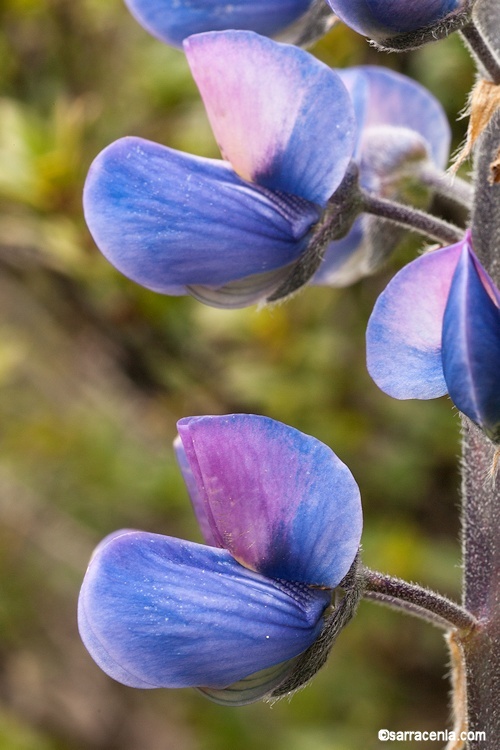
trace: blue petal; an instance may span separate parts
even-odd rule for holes
[[[79,626],[83,641],[98,665],[113,678],[127,685],[145,688],[190,686],[224,688],[254,673],[293,658],[308,648],[322,631],[322,613],[331,599],[326,592],[304,586],[273,581],[240,566],[226,551],[154,534],[133,532],[115,538],[99,550],[90,563],[81,591],[79,603]]]
[[[425,254],[406,266],[393,278],[377,301],[367,326],[367,364],[370,375],[383,391],[397,399],[429,399],[439,397],[447,392],[442,366],[441,345],[443,319],[452,279],[462,247],[462,242],[452,246]]]
[[[219,690],[212,688],[199,688],[200,692],[214,702],[221,705],[240,706],[249,704],[261,699],[268,695],[281,684],[293,669],[300,657],[297,657],[253,674],[223,689]]]
[[[277,421],[257,415],[236,414],[225,416],[211,416],[184,418],[178,422],[179,433],[200,494],[205,500],[208,518],[218,545],[227,549],[244,565],[267,576],[334,588],[348,572],[359,548],[362,524],[362,516],[359,489],[350,471],[328,447],[316,439]]]
[[[462,0],[420,0],[413,2],[406,0],[328,0],[329,4],[342,21],[361,34],[377,41],[382,42],[401,33],[411,32],[430,25],[442,19],[448,14],[462,5]]]
[[[360,66],[338,71],[352,99],[358,125],[359,135],[355,157],[360,170],[360,184],[369,191],[396,200],[412,201],[412,197],[406,194],[409,187],[408,178],[401,175],[416,170],[430,158],[436,167],[443,168],[448,159],[451,133],[446,115],[441,105],[431,93],[407,77],[392,71],[370,66]],[[375,217],[365,215],[358,218],[347,236],[330,244],[326,250],[323,261],[313,280],[314,284],[345,286],[377,270],[402,240],[405,231]],[[417,197],[422,200],[421,190]],[[406,192],[400,196],[400,189]]]
[[[399,200],[408,192],[405,202],[416,202],[424,200],[424,195],[430,202],[430,191],[420,183],[418,169],[432,167],[429,151],[429,144],[417,131],[401,126],[380,125],[366,128],[363,134],[359,158],[360,184],[367,189],[390,199]]]
[[[353,100],[359,129],[365,131],[371,127],[388,125],[392,128],[401,127],[415,131],[423,137],[428,145],[430,153],[436,166],[444,168],[448,160],[451,138],[451,131],[445,111],[439,101],[424,87],[406,76],[390,70],[375,66],[359,66],[338,71]]]
[[[360,66],[338,71],[350,94],[356,115],[359,134],[355,156],[360,172],[360,184],[369,191],[396,200],[412,201],[412,197],[400,192],[409,190],[408,174],[430,158],[438,168],[447,163],[451,135],[447,117],[441,105],[429,91],[405,76],[379,67]],[[322,264],[313,279],[313,283],[344,287],[377,270],[401,241],[404,234],[403,230],[375,217],[365,215],[358,218],[347,236],[330,244],[326,250]],[[419,189],[418,198],[423,199]]]
[[[342,181],[353,151],[356,127],[351,100],[345,86],[335,72],[303,50],[243,31],[227,31],[196,35],[186,40],[184,46],[190,67],[201,93],[213,131],[222,153],[241,177],[269,189],[293,194],[323,206]]]
[[[230,3],[207,0],[126,0],[126,4],[139,23],[150,33],[166,43],[176,46],[181,46],[184,39],[189,36],[201,32],[228,29],[249,29],[268,36],[272,36],[282,30],[302,16],[312,4],[312,0],[234,0]]]
[[[443,330],[443,369],[450,397],[459,409],[485,430],[492,439],[497,441],[500,437],[500,391],[499,384],[500,362],[500,316],[498,292],[468,245],[464,246],[453,279],[444,317]]]
[[[220,286],[239,278],[272,270],[288,264],[297,258],[306,246],[308,232],[320,215],[316,206],[295,196],[278,195],[244,182],[223,162],[195,157],[137,138],[124,138],[111,145],[98,156],[90,169],[84,192],[84,205],[87,222],[97,244],[105,256],[125,275],[151,290],[172,294],[185,294],[185,286],[198,284]]]

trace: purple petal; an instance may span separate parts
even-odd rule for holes
[[[357,32],[382,43],[389,38],[394,37],[401,33],[411,32],[433,24],[442,19],[448,14],[462,5],[461,0],[418,0],[418,2],[409,2],[409,0],[327,0],[333,10],[341,20]]]
[[[444,395],[447,391],[442,368],[441,345],[443,318],[453,275],[464,242],[462,242],[443,249],[424,254],[405,267],[393,278],[377,301],[367,326],[367,364],[370,375],[380,388],[389,395],[399,399],[429,399]]]
[[[354,116],[349,95],[336,73],[301,49],[277,43],[249,32],[229,31],[203,34],[188,38],[184,45],[190,66],[206,107],[213,131],[224,156],[241,177],[270,189],[294,194],[320,205],[324,204],[341,182],[353,151],[355,128]]]
[[[294,657],[306,650],[322,631],[322,614],[330,599],[328,593],[300,585],[275,582],[240,566],[226,551],[154,534],[134,532],[119,536],[104,546],[92,559],[82,586],[79,603],[79,625],[82,639],[95,661],[108,675],[127,685],[144,688],[193,686],[223,688],[249,675]]]
[[[178,430],[200,492],[204,496],[209,520],[218,545],[223,547],[246,566],[270,577],[324,586],[335,587],[349,570],[359,546],[362,522],[359,490],[350,472],[328,447],[317,440],[279,422],[255,415],[218,416],[180,419]]]
[[[197,483],[187,457],[181,440],[178,436],[174,441],[174,448],[177,460],[183,476],[197,521],[199,525],[204,541],[209,545],[215,547],[220,546],[212,531],[208,517],[203,493],[199,491]]]
[[[195,157],[137,138],[124,138],[112,144],[97,157],[90,169],[84,192],[84,205],[87,222],[97,244],[103,253],[122,273],[148,288],[168,294],[184,294],[186,285],[197,284],[220,286],[245,276],[266,272],[288,264],[298,257],[307,243],[306,235],[319,216],[317,208],[300,198],[275,194],[244,182],[223,162]]]
[[[338,71],[350,93],[353,100],[360,130],[365,133],[369,128],[380,126],[400,127],[415,131],[422,136],[428,145],[435,165],[441,168],[445,167],[448,159],[451,139],[451,131],[445,111],[439,101],[425,88],[408,77],[385,68],[373,66],[361,66]]]
[[[500,437],[500,390],[498,383],[500,368],[500,323],[499,294],[491,280],[476,258],[470,245],[465,242],[453,278],[444,317],[443,332],[443,369],[450,396],[457,407],[479,425],[496,442]]]
[[[303,15],[310,7],[313,0],[234,0],[230,3],[219,3],[212,0],[125,0],[130,11],[141,25],[154,36],[170,45],[181,46],[185,37],[201,32],[228,29],[247,29],[271,36],[284,29]]]

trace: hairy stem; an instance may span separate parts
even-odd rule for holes
[[[469,182],[455,175],[451,175],[436,168],[429,164],[425,164],[418,173],[418,178],[423,184],[432,189],[435,195],[446,199],[469,211],[472,209],[473,195],[474,197],[473,186]]]
[[[363,211],[380,217],[424,235],[445,245],[456,243],[463,239],[463,230],[437,217],[410,206],[379,197],[362,190],[361,194],[363,202]]]
[[[472,21],[461,29],[461,33],[465,40],[467,45],[478,62],[484,76],[496,84],[500,84],[500,64],[486,40],[476,24]]]
[[[410,602],[397,599],[392,596],[383,593],[365,590],[363,594],[363,598],[380,604],[389,608],[401,611],[408,615],[412,615],[429,623],[443,630],[450,631],[450,623],[438,615]]]
[[[364,567],[360,574],[364,580],[363,596],[374,599],[380,603],[408,611],[408,613],[422,618],[446,629],[457,629],[465,635],[475,629],[478,623],[474,616],[459,605],[443,596],[420,586]]]

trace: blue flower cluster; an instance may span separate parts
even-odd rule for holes
[[[235,1],[229,4],[197,0],[126,0],[131,12],[151,33],[168,43],[183,47],[223,158],[200,158],[136,137],[121,138],[98,155],[90,169],[83,194],[86,220],[99,249],[123,274],[153,291],[173,295],[190,295],[214,307],[241,307],[270,299],[321,235],[327,237],[319,249],[322,262],[305,281],[340,287],[373,272],[395,247],[400,234],[380,230],[382,219],[366,215],[362,202],[353,208],[352,220],[337,237],[324,233],[348,174],[356,174],[360,188],[378,199],[397,199],[424,170],[443,171],[449,156],[450,130],[441,106],[429,92],[402,75],[368,65],[335,72],[303,50],[268,38],[312,14],[318,4],[311,0]],[[83,584],[79,604],[79,627],[85,646],[105,672],[126,685],[144,688],[194,686],[219,703],[244,704],[270,694],[293,674],[300,657],[321,638],[333,591],[352,569],[359,549],[362,521],[358,486],[346,466],[322,443],[276,421],[252,415],[185,418],[178,423],[177,456],[205,542],[201,544],[129,529],[110,535],[96,549]],[[496,442],[500,442],[500,293],[477,260],[469,232],[461,242],[423,255],[397,274],[377,302],[367,329],[368,370],[383,390],[397,398],[431,398],[449,393],[456,406]],[[354,29],[379,42],[441,24],[471,9],[467,0],[385,1],[328,0],[333,11]]]

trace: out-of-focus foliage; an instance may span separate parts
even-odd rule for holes
[[[210,703],[193,691],[133,691],[112,682],[95,666],[79,641],[75,621],[76,597],[91,549],[102,536],[118,527],[133,527],[196,539],[197,531],[171,450],[176,420],[186,415],[240,411],[262,413],[288,423],[327,442],[351,468],[362,489],[365,511],[364,556],[368,565],[427,584],[456,597],[460,585],[457,504],[458,426],[449,402],[409,403],[391,401],[372,384],[364,366],[364,328],[376,296],[393,272],[419,245],[410,241],[386,272],[346,290],[308,289],[285,304],[268,310],[216,311],[187,298],[167,299],[141,289],[117,274],[97,252],[82,220],[82,183],[93,156],[110,141],[125,134],[141,135],[196,154],[217,155],[208,124],[182,54],[145,35],[118,0],[3,0],[0,15],[0,750],[217,750],[228,747],[253,750],[265,742],[277,750],[378,748],[377,728],[435,730],[448,726],[445,646],[438,630],[364,602],[355,621],[341,636],[330,661],[311,686],[289,701],[230,710]],[[314,51],[331,65],[387,64],[421,80],[443,101],[452,119],[465,104],[472,68],[457,37],[398,58],[378,54],[353,32],[338,26]],[[464,133],[464,122],[455,128],[456,146]]]

